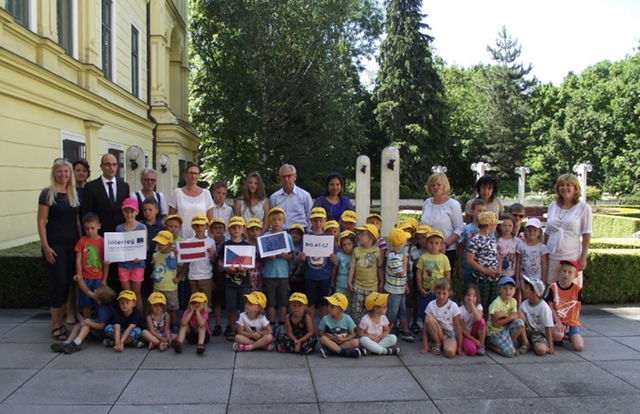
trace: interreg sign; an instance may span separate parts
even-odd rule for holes
[[[105,261],[114,262],[119,262],[132,261],[136,259],[142,260],[146,260],[147,246],[147,230],[143,230],[128,232],[108,232],[104,233],[104,243],[105,247],[104,252]]]

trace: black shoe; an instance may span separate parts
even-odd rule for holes
[[[215,325],[215,327],[212,332],[211,335],[214,336],[220,336],[222,333],[222,329],[220,325]]]
[[[410,328],[413,334],[417,336],[422,334],[422,332],[418,324],[414,322],[415,323],[412,323]]]
[[[223,334],[225,337],[229,337],[230,336],[232,331],[233,331],[232,327],[229,325],[227,325],[225,329]]]
[[[82,346],[74,343],[73,342],[69,344],[64,348],[64,353],[67,354],[72,354],[77,352],[81,350],[82,348]]]
[[[182,342],[175,340],[177,341],[172,341],[171,346],[174,349],[175,353],[182,353],[183,347],[183,346]]]
[[[50,347],[53,352],[64,352],[64,350],[65,346],[69,345],[68,343],[60,342],[52,344],[51,343],[51,347]]]
[[[415,340],[414,336],[409,332],[407,331],[403,331],[401,332],[400,333],[400,338],[405,341],[413,343]]]

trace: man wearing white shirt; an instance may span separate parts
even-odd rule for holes
[[[283,209],[285,213],[285,220],[284,229],[288,229],[292,224],[301,224],[308,230],[310,227],[309,217],[313,202],[309,193],[301,188],[296,186],[295,183],[297,176],[295,166],[288,164],[284,164],[279,171],[279,175],[282,187],[270,196],[269,200],[271,207],[279,207]]]

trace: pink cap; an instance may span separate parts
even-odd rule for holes
[[[137,212],[139,211],[139,209],[138,202],[134,199],[132,198],[128,198],[123,201],[122,206],[122,210],[127,209],[131,209]]]

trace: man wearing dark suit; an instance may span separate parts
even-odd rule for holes
[[[129,197],[130,191],[128,183],[121,179],[116,178],[118,164],[114,155],[110,154],[105,154],[102,158],[100,166],[103,173],[100,177],[87,183],[84,188],[81,207],[82,217],[91,212],[95,213],[99,217],[101,225],[99,233],[102,237],[105,232],[115,232],[117,224],[124,223],[124,218],[121,207],[124,200]],[[120,287],[117,272],[117,266],[113,264],[110,268],[108,280],[108,285],[118,291]]]

